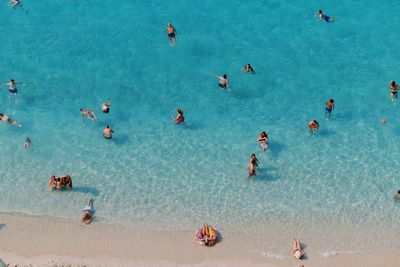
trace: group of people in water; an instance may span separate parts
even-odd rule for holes
[[[86,119],[93,121],[95,121],[97,120],[97,116],[93,109],[85,108],[81,108],[80,110],[82,119],[83,121]],[[112,128],[111,129],[108,124],[104,126],[103,131],[103,137],[106,139],[112,139],[112,136],[114,132]],[[101,103],[100,107],[102,112],[106,114],[110,112],[110,108],[112,105],[112,103],[110,99],[105,102]]]
[[[67,188],[73,189],[72,180],[72,179],[70,175],[68,173],[57,178],[53,175],[50,178],[48,184],[49,189],[52,190],[56,189],[61,190]]]

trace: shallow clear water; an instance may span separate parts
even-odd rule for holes
[[[399,107],[392,104],[387,85],[389,81],[399,79],[399,18],[388,15],[400,5],[399,1],[338,1],[321,5],[307,1],[230,1],[224,4],[217,1],[176,1],[169,3],[162,1],[25,1],[22,9],[11,10],[5,3],[0,9],[3,39],[0,43],[0,80],[6,82],[11,78],[24,82],[18,101],[9,103],[7,89],[3,88],[0,98],[1,112],[9,113],[24,126],[20,129],[5,125],[0,127],[1,211],[75,218],[90,197],[95,199],[97,221],[161,228],[165,226],[190,229],[205,221],[230,229],[242,229],[253,233],[275,225],[290,232],[293,224],[307,232],[324,232],[328,224],[330,233],[345,226],[350,231],[365,227],[393,236],[393,240],[371,240],[372,244],[395,248],[399,207],[390,198],[399,186]],[[49,192],[46,185],[50,175],[68,173],[72,176],[75,188],[74,192]],[[95,109],[109,97],[114,103],[109,114],[98,112],[99,120],[95,123],[81,120],[79,108],[86,106]],[[257,152],[261,165],[258,177],[247,179],[247,163],[252,152]],[[221,91],[211,73],[227,73],[232,87],[232,93]],[[163,31],[169,20],[178,30],[176,47],[170,47]],[[184,108],[187,128],[176,126],[169,119],[176,107]],[[270,149],[264,154],[257,145],[257,135],[264,129],[270,136]],[[320,22],[313,16],[319,7],[339,20],[332,24]],[[336,108],[330,120],[324,118],[324,103],[329,98],[335,98]],[[312,119],[320,120],[321,132],[310,137],[306,124]],[[104,140],[100,132],[106,123],[116,131],[113,141]],[[256,76],[243,74],[239,71],[245,63],[251,63],[257,72]],[[25,136],[32,138],[33,145],[28,151],[22,148]],[[386,126],[379,123],[382,118],[389,120]]]

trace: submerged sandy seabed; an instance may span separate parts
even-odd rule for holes
[[[96,223],[88,226],[79,224],[79,222],[57,219],[20,215],[0,214],[0,257],[4,262],[13,266],[148,266],[302,266],[354,266],[397,266],[400,259],[400,253],[369,253],[365,252],[343,253],[338,252],[322,255],[306,248],[307,258],[301,261],[289,257],[290,247],[286,255],[259,252],[258,243],[254,243],[254,239],[242,233],[224,232],[223,239],[216,246],[211,248],[199,246],[194,240],[194,231],[152,231],[123,226],[119,226]]]

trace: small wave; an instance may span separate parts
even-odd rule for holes
[[[361,254],[364,252],[360,251],[336,251],[335,250],[331,251],[319,252],[319,254],[326,258],[331,257],[337,256],[339,254]]]
[[[277,259],[282,260],[286,258],[287,258],[287,257],[280,254],[278,254],[270,252],[263,252],[262,255],[269,258],[273,258]]]

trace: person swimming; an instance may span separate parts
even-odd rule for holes
[[[80,109],[82,118],[83,120],[84,118],[85,117],[90,120],[95,121],[97,118],[96,113],[92,111],[87,108],[82,108]]]
[[[313,133],[318,131],[319,129],[319,124],[317,120],[314,120],[310,121],[310,122],[308,126],[310,131],[310,134],[314,134]]]
[[[112,139],[112,134],[114,133],[113,129],[111,129],[109,125],[106,125],[103,130],[103,137],[106,139]]]
[[[329,99],[326,103],[325,113],[326,117],[330,118],[331,114],[331,113],[335,107],[335,104],[333,99]]]
[[[175,28],[174,28],[170,22],[169,21],[165,30],[165,35],[166,33],[170,41],[170,45],[172,46],[175,45],[176,41],[176,36],[177,32]]]
[[[93,199],[90,199],[87,206],[84,207],[82,211],[81,218],[81,222],[84,224],[90,224],[93,220],[93,213],[94,209],[93,208]]]
[[[256,74],[256,73],[253,68],[250,64],[246,64],[242,69],[242,72]]]
[[[27,149],[30,147],[31,143],[31,139],[28,137],[27,136],[23,145],[24,148]]]
[[[227,77],[227,75],[225,74],[221,77],[214,74],[211,74],[215,77],[219,79],[219,81],[218,86],[222,89],[226,89],[224,88],[228,89],[229,93],[231,91],[229,85]]]
[[[399,87],[396,83],[396,82],[392,80],[389,84],[389,87],[391,91],[390,93],[392,101],[394,102],[392,103],[396,103],[398,98],[398,93]]]
[[[109,100],[106,102],[101,104],[101,109],[103,112],[104,113],[109,113],[110,109],[110,107],[112,104],[111,100]]]
[[[17,84],[24,85],[26,85],[22,82],[15,82],[14,79],[11,79],[10,82],[0,85],[0,87],[3,87],[8,86],[9,88],[9,101],[13,96],[18,97],[18,90],[16,86]]]
[[[331,23],[335,21],[336,20],[335,17],[330,17],[324,14],[322,10],[319,10],[317,13],[318,18],[319,16],[320,21],[324,20],[329,23]]]
[[[13,8],[18,6],[20,4],[20,0],[10,0],[9,2],[9,6]]]
[[[6,114],[0,113],[0,121],[3,121],[13,126],[18,127],[22,127],[22,125],[18,123],[14,120],[10,118],[10,116]]]
[[[258,141],[261,147],[264,151],[268,148],[268,134],[264,131],[261,133],[260,134],[258,138]]]
[[[177,125],[181,124],[185,126],[185,122],[184,121],[185,119],[183,113],[183,109],[179,108],[175,111],[177,111],[177,115],[175,117],[171,115],[171,117]]]
[[[301,248],[301,246],[300,241],[299,241],[295,239],[294,240],[292,254],[292,256],[296,258],[297,259],[302,259],[305,253],[304,252]]]

